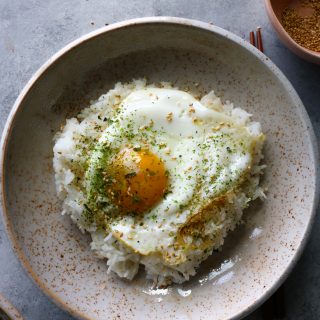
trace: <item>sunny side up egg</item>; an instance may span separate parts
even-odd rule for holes
[[[133,92],[123,100],[118,109],[117,115],[103,133],[91,156],[86,174],[87,213],[94,217],[97,226],[105,230],[135,252],[145,256],[155,254],[161,256],[167,265],[175,265],[186,261],[189,251],[210,248],[214,240],[214,236],[207,235],[205,231],[207,223],[213,220],[216,211],[228,201],[232,201],[232,197],[249,173],[257,141],[264,138],[262,134],[257,134],[248,127],[237,125],[232,118],[204,106],[188,93],[176,89],[148,88]]]

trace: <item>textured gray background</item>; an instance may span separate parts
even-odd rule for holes
[[[139,1],[135,0],[23,0],[0,0],[0,127],[1,133],[8,114],[18,94],[31,76],[51,55],[74,39],[106,24],[137,17],[166,15],[191,18],[211,22],[244,38],[248,36],[249,31],[259,25],[262,26],[265,52],[285,74],[292,83],[303,101],[311,119],[318,139],[320,135],[320,67],[302,61],[286,49],[279,41],[268,20],[262,0],[154,0]],[[27,319],[65,319],[74,319],[50,302],[47,298],[28,277],[13,253],[0,218],[0,292],[10,299]],[[320,252],[318,248],[320,241],[320,217],[318,216],[309,242],[303,256],[284,286],[287,315],[287,319],[320,319]],[[246,319],[272,319],[269,317],[262,317],[261,308]]]

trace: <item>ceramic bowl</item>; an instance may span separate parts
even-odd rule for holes
[[[295,3],[297,6],[299,1],[295,0],[265,0],[265,4],[268,16],[274,28],[282,42],[293,52],[302,58],[313,63],[320,64],[320,52],[316,52],[303,47],[293,40],[291,37],[286,31],[282,25],[281,16],[286,7],[288,7],[291,3]]]
[[[42,290],[59,305],[80,319],[216,319],[235,319],[246,315],[268,298],[285,279],[300,255],[310,231],[317,201],[317,148],[310,121],[300,100],[290,83],[268,58],[242,39],[218,27],[192,20],[162,17],[137,19],[108,26],[89,34],[70,44],[55,55],[33,76],[15,103],[5,128],[2,140],[2,177],[3,209],[7,230],[19,259]],[[253,114],[253,118],[261,123],[267,138],[264,151],[267,168],[263,183],[269,190],[265,202],[256,202],[244,215],[244,224],[229,235],[221,252],[215,254],[202,264],[196,277],[184,284],[156,290],[145,279],[143,270],[133,282],[122,281],[113,274],[107,275],[106,261],[98,260],[89,249],[89,236],[81,233],[68,217],[60,215],[61,205],[56,196],[52,163],[53,136],[67,117],[74,115],[90,101],[114,86],[117,81],[127,81],[146,76],[149,82],[168,81],[202,94],[212,89],[225,100],[229,100]]]
[[[0,294],[0,319],[3,320],[23,320],[23,318],[19,312],[4,296]]]

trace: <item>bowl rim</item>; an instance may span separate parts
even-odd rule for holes
[[[108,25],[86,34],[73,41],[61,49],[45,62],[33,75],[27,83],[17,98],[10,112],[3,130],[0,146],[0,174],[1,180],[0,187],[1,211],[6,231],[12,244],[13,250],[28,275],[37,285],[47,297],[61,308],[68,312],[79,319],[90,319],[89,317],[75,308],[67,304],[55,293],[50,290],[34,272],[27,258],[24,254],[14,230],[12,222],[6,206],[6,193],[5,184],[6,180],[5,171],[5,162],[8,144],[11,134],[16,116],[20,110],[25,98],[36,83],[46,72],[52,65],[65,55],[80,45],[104,33],[135,26],[160,24],[177,25],[208,31],[226,38],[242,47],[248,51],[268,68],[284,86],[292,98],[296,101],[300,115],[306,125],[308,137],[311,142],[311,151],[314,162],[314,191],[312,195],[312,208],[310,218],[303,238],[287,266],[285,267],[281,276],[260,296],[252,303],[248,306],[241,309],[233,316],[228,320],[237,319],[241,319],[256,309],[272,295],[284,281],[297,263],[310,236],[311,230],[314,220],[319,198],[319,185],[320,179],[319,175],[320,171],[319,165],[318,146],[316,138],[310,119],[302,102],[295,90],[289,81],[275,64],[266,56],[244,39],[224,29],[206,22],[191,19],[176,17],[163,16],[161,17],[148,17],[131,19]]]
[[[272,5],[271,0],[265,0],[265,5],[267,13],[271,22],[279,37],[285,44],[289,43],[293,46],[292,51],[298,55],[302,58],[307,59],[304,55],[304,54],[308,56],[311,61],[315,63],[320,63],[320,52],[313,51],[304,47],[300,45],[290,36],[281,23],[275,13]]]
[[[24,319],[21,314],[17,309],[5,296],[0,293],[0,311],[2,311],[12,320],[22,320]]]

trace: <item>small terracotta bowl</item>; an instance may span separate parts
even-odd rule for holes
[[[320,52],[313,51],[303,47],[293,40],[289,34],[287,33],[282,24],[281,16],[286,7],[295,2],[295,6],[299,6],[299,0],[265,0],[266,9],[270,20],[278,35],[281,40],[289,49],[300,57],[304,59],[313,63],[320,64]]]

